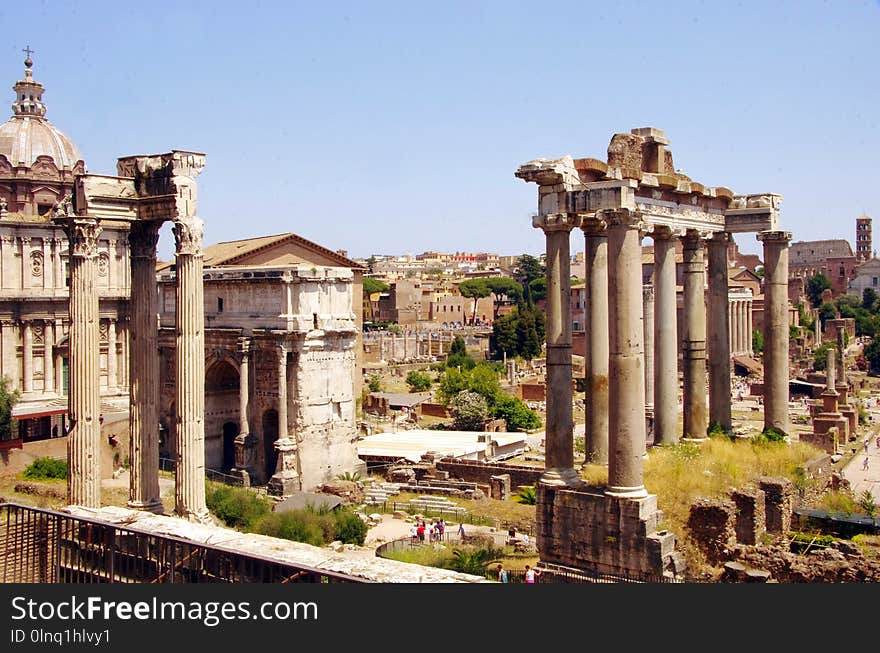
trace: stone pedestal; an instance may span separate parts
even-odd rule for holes
[[[546,400],[545,471],[540,482],[549,485],[578,485],[581,481],[574,469],[573,430],[574,425],[572,406],[571,322],[569,312],[570,290],[570,247],[569,238],[572,228],[579,225],[578,217],[566,214],[552,214],[533,218],[533,225],[542,229],[546,237],[546,273],[547,277],[546,326],[547,395]]]
[[[175,511],[177,515],[199,522],[210,522],[205,496],[205,469],[204,394],[205,372],[203,274],[203,257],[201,248],[203,228],[202,221],[194,217],[175,221],[173,231],[176,243],[176,275],[177,285],[176,306],[177,334],[176,353],[177,461],[175,491]]]
[[[276,441],[275,446],[278,453],[276,472],[269,481],[267,490],[270,495],[283,497],[290,495],[301,490],[301,478],[298,472],[298,448],[295,439],[287,436]]]
[[[129,332],[130,379],[129,384],[130,414],[130,465],[129,508],[162,513],[158,475],[159,455],[158,429],[159,425],[159,358],[157,354],[158,340],[156,276],[156,248],[161,222],[135,222],[129,234],[131,269],[131,299],[130,304],[131,320]]]
[[[789,333],[788,310],[788,248],[792,233],[779,231],[767,231],[758,234],[758,239],[763,242],[764,256],[764,350],[763,355],[764,377],[764,428],[775,428],[787,434],[789,430],[788,405],[789,397]]]
[[[608,250],[607,234],[604,221],[594,219],[584,223],[582,229],[585,236],[585,340],[586,344],[585,359],[585,450],[587,463],[608,464],[609,433],[608,428],[609,392]]]
[[[706,325],[705,286],[705,269],[703,240],[698,232],[689,229],[684,239],[683,257],[684,261],[684,296],[683,315],[685,322],[683,353],[684,376],[683,403],[684,420],[683,435],[685,440],[698,441],[706,439],[707,428]]]
[[[679,386],[675,254],[673,235],[669,228],[654,228],[654,272],[653,276],[655,313],[654,328],[655,332],[654,343],[655,348],[654,373],[654,445],[670,445],[678,443],[678,390]]]

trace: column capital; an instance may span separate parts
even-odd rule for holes
[[[702,249],[704,246],[711,232],[707,232],[695,229],[687,229],[682,237],[684,249]]]
[[[722,231],[720,232],[712,232],[706,239],[707,244],[712,245],[718,246],[722,246],[726,247],[732,240],[731,234],[727,232]]]
[[[600,214],[596,213],[581,216],[581,222],[580,226],[585,236],[606,236],[607,224]]]
[[[642,233],[646,232],[647,222],[643,221],[641,212],[624,209],[606,209],[598,212],[606,223],[608,227],[621,226],[638,229]]]
[[[238,339],[238,350],[239,354],[243,357],[247,357],[250,352],[252,343],[251,338],[247,337],[242,337]]]
[[[156,259],[156,248],[159,237],[159,231],[162,223],[150,221],[139,221],[133,223],[130,230],[128,238],[131,248],[130,258],[145,258]]]
[[[643,292],[643,300],[648,301],[654,301],[654,284],[643,284],[642,290]]]
[[[97,220],[91,218],[70,217],[58,219],[62,223],[69,240],[71,255],[75,257],[86,258],[95,258],[98,253],[98,239],[102,230]]]
[[[764,231],[756,234],[757,240],[767,243],[776,243],[787,246],[792,238],[792,233],[784,231]]]
[[[202,252],[203,220],[193,217],[191,218],[181,219],[173,221],[173,232],[175,239],[176,251],[176,255],[188,255],[201,256]]]
[[[681,228],[673,227],[666,225],[654,224],[647,235],[651,236],[655,241],[660,240],[669,240],[677,238],[682,238],[685,234],[685,230]]]
[[[539,215],[532,218],[533,227],[542,229],[546,233],[562,231],[569,232],[574,228],[581,226],[581,216],[571,213],[557,213],[553,214]]]

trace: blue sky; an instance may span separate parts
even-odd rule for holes
[[[649,125],[665,130],[678,168],[702,184],[728,186],[736,192],[776,192],[783,195],[782,223],[796,241],[839,237],[854,242],[855,218],[864,212],[875,218],[875,243],[880,239],[878,85],[880,5],[876,2],[324,2],[73,2],[34,0],[2,3],[0,17],[6,36],[0,50],[0,82],[9,108],[14,82],[23,76],[23,47],[34,49],[34,77],[46,87],[47,118],[75,140],[92,173],[115,174],[116,157],[185,148],[207,153],[207,165],[199,180],[206,243],[291,231],[352,256],[437,250],[489,251],[501,254],[541,253],[545,241],[529,222],[536,205],[536,187],[513,177],[516,167],[529,159],[566,155],[604,158],[611,134]],[[744,252],[761,251],[752,235],[737,237]],[[163,233],[159,255],[170,256],[170,233]],[[572,238],[572,251],[583,250],[582,239]]]

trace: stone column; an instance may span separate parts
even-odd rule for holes
[[[108,258],[107,270],[108,290],[114,291],[118,282],[116,278],[116,240],[108,240],[107,254]]]
[[[645,402],[646,408],[654,408],[654,358],[655,354],[654,345],[654,286],[646,283],[643,287],[643,327],[644,349],[645,393]]]
[[[764,349],[763,353],[764,375],[764,429],[772,427],[789,433],[788,410],[789,388],[789,338],[787,305],[788,273],[788,248],[791,236],[791,232],[775,231],[766,231],[758,234],[757,238],[763,242],[764,258]]]
[[[428,330],[427,335],[427,351],[426,353],[428,357],[432,356],[433,354],[432,341],[432,332]]]
[[[727,253],[730,237],[726,232],[717,232],[708,239],[709,275],[708,324],[709,398],[709,422],[716,422],[728,433],[731,428],[731,359],[728,316],[728,284]]]
[[[576,216],[567,214],[552,214],[533,217],[533,226],[542,229],[546,238],[546,271],[547,285],[546,308],[546,420],[545,443],[545,471],[541,478],[541,483],[554,486],[579,485],[581,481],[574,469],[572,387],[570,300],[570,231],[580,222]]]
[[[21,261],[21,286],[23,290],[32,287],[30,267],[30,251],[31,237],[20,237],[19,241]]]
[[[54,287],[57,289],[64,289],[66,285],[66,281],[64,273],[63,259],[64,245],[64,241],[59,238],[55,238],[53,242],[54,246],[53,266],[54,268]]]
[[[43,267],[42,265],[43,281],[43,289],[52,289],[54,285],[54,267],[52,264],[52,254],[51,239],[44,237],[42,241]]]
[[[60,351],[57,353],[55,369],[56,375],[55,381],[56,385],[56,393],[60,396],[64,395],[64,361],[63,356]],[[55,328],[56,340],[60,341],[64,337],[63,323],[63,319],[56,319],[55,324]],[[68,353],[69,351],[69,340],[68,338]]]
[[[176,270],[177,282],[176,307],[177,337],[176,350],[177,462],[175,492],[175,511],[177,515],[196,521],[206,522],[210,519],[205,500],[204,387],[205,378],[203,265],[202,243],[203,223],[197,217],[175,220],[173,230],[176,243]]]
[[[156,250],[161,222],[138,221],[132,224],[128,238],[131,245],[131,282],[130,319],[128,333],[130,421],[130,468],[129,507],[154,512],[163,512],[159,484],[159,415],[160,377],[158,347],[158,302],[156,286]]]
[[[684,369],[684,439],[700,441],[706,438],[707,428],[706,373],[706,321],[704,245],[700,233],[689,229],[684,239],[684,298],[683,315],[685,320],[683,361]]]
[[[43,393],[49,394],[54,392],[55,375],[54,374],[54,324],[49,320],[44,320],[44,337],[43,370]]]
[[[739,353],[738,344],[738,340],[736,336],[736,324],[737,324],[735,312],[735,308],[736,300],[730,300],[727,307],[729,330],[730,331],[729,336],[731,344],[731,350],[734,355]]]
[[[245,486],[249,486],[251,478],[254,472],[254,464],[257,442],[257,437],[249,433],[249,357],[250,343],[248,339],[241,339],[240,346],[241,361],[240,368],[239,408],[239,433],[235,439],[235,469],[231,472],[240,476],[243,480]]]
[[[288,496],[301,489],[301,477],[299,471],[298,446],[295,437],[290,437],[288,429],[287,348],[282,344],[279,349],[278,366],[278,410],[279,432],[275,448],[278,452],[276,471],[269,481],[268,488],[269,493],[276,496]]]
[[[740,351],[744,353],[748,353],[749,349],[750,334],[747,317],[747,303],[743,301],[739,301],[738,304],[739,328],[740,340]]]
[[[2,329],[2,371],[3,375],[8,376],[11,382],[11,389],[15,389],[20,388],[20,378],[17,359],[18,325],[15,320],[3,320],[0,329]]]
[[[4,264],[0,266],[0,287],[4,288],[14,288],[13,277],[9,264],[13,259],[13,249],[14,236],[4,235],[0,237],[0,260]]]
[[[604,221],[590,220],[581,225],[585,238],[585,315],[584,319],[585,347],[585,440],[586,462],[608,465],[609,432],[608,427],[609,391],[608,278],[608,240]]]
[[[100,483],[100,386],[99,329],[96,257],[97,253],[97,240],[101,230],[96,219],[70,217],[65,219],[70,249],[70,290],[69,307],[70,317],[69,422],[70,426],[68,442],[68,504],[97,508],[101,506]]]
[[[678,349],[675,249],[672,231],[667,227],[658,227],[653,231],[654,245],[654,266],[653,283],[655,291],[655,299],[654,344],[655,348],[654,365],[654,445],[669,445],[678,443]]]
[[[22,364],[22,387],[23,393],[29,393],[33,391],[33,335],[31,321],[27,320],[22,320],[22,341],[23,345]]]
[[[747,336],[745,349],[749,356],[754,356],[752,341],[753,325],[753,316],[752,312],[753,302],[752,300],[748,300],[745,307],[746,315],[746,334]]]
[[[609,272],[608,277],[610,341],[609,368],[609,469],[607,494],[612,496],[638,498],[647,496],[643,481],[643,457],[646,451],[645,395],[643,361],[641,230],[643,226],[638,213],[623,210],[603,212],[608,225],[608,250]]]
[[[379,362],[383,362],[385,359],[385,341],[384,334],[380,332],[379,337]]]
[[[118,384],[117,371],[117,345],[116,320],[112,318],[108,320],[108,354],[107,363],[108,385],[108,391],[114,390]]]

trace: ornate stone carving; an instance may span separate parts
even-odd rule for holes
[[[57,202],[54,208],[54,217],[57,218],[71,217],[75,216],[73,205],[72,193],[68,192]]]
[[[8,207],[7,200],[4,198],[0,197],[0,220],[6,217],[8,213],[7,208]]]
[[[626,209],[615,209],[611,210],[603,210],[599,212],[601,216],[606,222],[609,227],[621,225],[637,229],[641,232],[645,232],[647,224],[642,218],[642,214],[637,211],[633,211]]]
[[[109,343],[109,321],[101,320],[99,324],[99,328],[100,340],[101,343]]]
[[[106,277],[108,275],[109,263],[109,256],[103,252],[98,255],[97,264],[97,270],[98,276],[102,277]]]
[[[556,213],[543,215],[533,216],[533,227],[542,229],[546,233],[557,231],[565,231],[569,232],[574,228],[580,226],[582,221],[579,215],[567,213]]]
[[[32,331],[33,341],[35,345],[40,345],[44,344],[44,330],[42,325],[34,324],[32,327]]]
[[[132,226],[128,236],[130,248],[130,258],[156,258],[156,249],[159,237],[159,231],[161,226],[161,222],[135,222]]]
[[[39,278],[43,276],[43,257],[42,252],[38,251],[32,252],[30,257],[31,271],[33,277]]]
[[[173,226],[177,255],[201,255],[202,251],[203,221],[197,218],[192,218],[185,220],[178,220],[174,221]]]
[[[71,248],[71,254],[76,257],[91,258],[95,257],[98,253],[98,238],[102,230],[96,220],[85,218],[80,219],[71,219],[67,221],[66,229]]]

